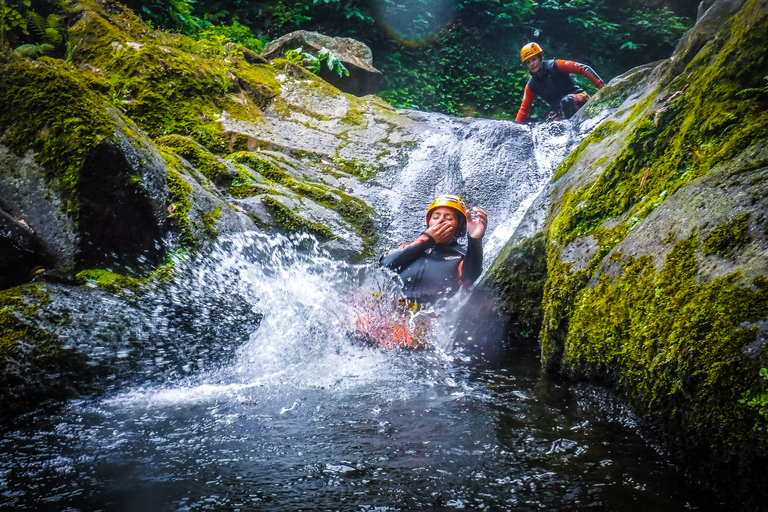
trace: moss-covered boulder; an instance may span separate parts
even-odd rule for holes
[[[543,292],[540,341],[543,365],[550,371],[605,383],[619,390],[642,417],[652,421],[691,468],[707,468],[703,475],[718,488],[751,501],[752,508],[765,503],[762,469],[768,461],[768,381],[759,375],[768,364],[765,329],[768,324],[768,233],[766,227],[768,180],[768,60],[764,58],[764,34],[768,29],[768,4],[758,1],[714,2],[668,60],[663,62],[633,88],[614,112],[560,164],[548,197],[551,207],[545,226],[546,256],[547,277]],[[523,292],[505,293],[504,282],[526,287],[525,276],[509,276],[489,272],[505,298],[516,301]],[[613,93],[608,87],[593,99],[598,102]]]
[[[0,102],[0,164],[0,208],[24,222],[35,233],[43,248],[44,256],[40,262],[59,269],[70,270],[82,263],[93,264],[115,259],[157,258],[166,222],[166,165],[148,138],[128,119],[96,93],[80,74],[53,59],[28,60],[12,55],[1,55]]]

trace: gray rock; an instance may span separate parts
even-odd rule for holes
[[[323,48],[330,50],[345,66],[349,72],[349,77],[340,77],[323,65],[320,76],[339,89],[350,94],[361,96],[377,92],[380,84],[381,74],[372,64],[372,54],[370,50],[365,44],[350,38],[325,36],[316,32],[302,31],[287,34],[276,40],[269,43],[262,54],[265,59],[272,60],[284,55],[286,51],[301,48],[306,52],[316,55]]]

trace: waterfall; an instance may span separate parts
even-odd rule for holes
[[[177,262],[176,278],[171,285],[163,285],[143,299],[145,311],[135,311],[135,317],[153,317],[136,328],[152,348],[140,360],[144,375],[168,374],[178,383],[146,392],[141,386],[122,396],[121,400],[185,400],[214,399],[219,396],[250,396],[255,393],[264,398],[263,389],[295,389],[355,386],[369,381],[392,383],[419,380],[421,370],[379,352],[364,350],[354,341],[355,319],[370,305],[366,300],[375,294],[396,298],[398,292],[390,274],[375,263],[354,265],[331,258],[312,236],[253,233],[226,236],[212,249],[189,261]],[[505,121],[462,120],[436,114],[417,114],[427,128],[404,168],[377,179],[368,198],[387,220],[382,251],[422,232],[426,207],[439,192],[458,192],[470,206],[481,206],[489,213],[484,262],[487,268],[516,227],[528,207],[550,179],[572,136],[569,124],[561,123],[531,127]],[[432,363],[450,360],[455,316],[468,294],[464,291],[446,305],[443,314],[431,320]],[[233,352],[226,339],[218,339],[207,331],[209,324],[234,325],[248,316],[258,316],[259,323]],[[210,367],[218,359],[201,346],[209,346],[211,351],[229,350],[233,354]],[[168,373],[167,367],[179,367],[178,371]],[[120,314],[113,310],[104,316]]]
[[[377,179],[376,184],[381,187],[371,200],[384,217],[383,250],[410,240],[424,230],[424,216],[428,205],[438,194],[455,193],[461,196],[469,207],[479,206],[489,214],[489,223],[484,243],[485,263],[487,267],[509,238],[528,207],[552,177],[554,170],[572,145],[576,137],[570,123],[552,123],[529,126],[507,121],[480,119],[459,119],[439,114],[413,113],[415,117],[427,126],[418,145],[409,154],[409,160],[403,168]]]

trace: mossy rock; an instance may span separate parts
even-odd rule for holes
[[[64,379],[59,379],[60,373],[79,365],[79,360],[69,358],[65,352],[63,339],[41,327],[39,317],[42,307],[51,302],[51,297],[43,287],[31,284],[0,291],[0,411],[13,412],[27,408],[29,404],[48,398],[56,398],[60,399],[73,394],[73,390]]]
[[[502,319],[509,337],[518,338],[537,339],[541,327],[543,314],[542,305],[544,286],[547,280],[546,249],[546,237],[544,232],[540,232],[536,235],[526,239],[518,245],[504,250],[489,268],[480,288],[489,289],[496,299],[495,313]]]
[[[736,16],[714,22],[709,18],[687,36],[672,59],[657,66],[637,88],[640,93],[593,132],[557,169],[547,230],[547,282],[544,289],[541,337],[542,363],[547,370],[606,383],[620,390],[643,419],[651,420],[689,467],[708,468],[701,476],[722,491],[755,507],[767,498],[756,475],[768,460],[767,418],[742,398],[760,396],[766,387],[758,372],[768,364],[764,340],[768,309],[765,292],[768,272],[768,242],[764,225],[768,209],[763,199],[768,192],[768,114],[764,89],[768,66],[761,37],[768,29],[768,9],[760,2],[746,1]]]
[[[187,137],[180,135],[168,135],[157,139],[156,143],[160,146],[175,153],[185,159],[207,178],[219,186],[226,187],[230,185],[237,175],[237,170],[229,166],[193,140]]]
[[[8,172],[0,176],[4,209],[25,220],[38,236],[51,264],[59,268],[71,268],[83,263],[98,263],[114,258],[157,257],[165,225],[165,165],[151,142],[127,119],[100,96],[88,89],[88,83],[60,61],[45,59],[32,62],[12,56],[1,56],[0,61],[4,77],[0,82],[0,128],[4,133],[2,144],[10,153],[6,160]],[[24,164],[31,152],[34,165]]]

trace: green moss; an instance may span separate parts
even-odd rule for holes
[[[363,108],[350,108],[347,112],[341,119],[342,122],[351,125],[358,126],[362,128],[367,127],[367,120],[364,114],[367,111]]]
[[[232,142],[231,147],[233,152],[243,152],[248,150],[248,145],[249,137],[243,134],[238,133]]]
[[[270,159],[251,152],[236,152],[227,157],[228,160],[247,166],[260,174],[266,179],[272,182],[283,184],[289,183],[292,179],[288,173]]]
[[[116,294],[126,289],[132,290],[136,290],[144,280],[133,278],[102,269],[87,269],[77,273],[77,279],[89,286],[94,286]]]
[[[752,11],[746,7],[740,15],[729,21],[720,44],[706,46],[697,61],[699,66],[690,65],[683,78],[664,82],[676,95],[660,95],[663,102],[657,103],[653,94],[636,106],[625,124],[632,127],[622,149],[608,164],[598,179],[587,185],[564,193],[556,207],[559,213],[550,223],[550,236],[555,243],[565,245],[577,238],[593,235],[601,245],[599,253],[590,263],[585,276],[573,275],[558,258],[556,248],[551,250],[549,266],[551,292],[571,296],[573,288],[580,289],[598,267],[604,254],[627,235],[633,226],[643,220],[679,188],[718,166],[731,163],[737,155],[755,141],[768,138],[768,113],[759,110],[759,100],[731,101],[744,87],[760,83],[768,68],[768,61],[762,58],[758,33],[768,29],[767,17],[744,14]],[[570,301],[548,301],[545,294],[545,311],[561,325],[560,319],[569,319]],[[563,330],[548,331],[546,319],[541,343],[555,355]],[[582,145],[558,168],[558,174],[565,172],[580,155]],[[608,229],[601,227],[606,219],[627,219]],[[727,235],[725,228],[721,237],[733,241],[743,236],[744,231]],[[551,331],[554,339],[547,339]]]
[[[55,353],[60,347],[61,341],[51,334],[31,325],[26,319],[30,319],[37,315],[41,305],[52,302],[50,296],[35,284],[30,284],[0,291],[0,360],[4,359],[18,351],[18,344],[22,341],[32,343],[44,353],[49,354]],[[4,374],[1,379],[6,379]]]
[[[600,90],[585,107],[586,112],[590,117],[594,116],[602,110],[609,108],[614,108],[619,106],[623,103],[642,81],[646,79],[651,71],[651,67],[641,71],[635,72],[617,85],[609,85]]]
[[[546,234],[542,232],[528,239],[517,246],[504,250],[488,270],[485,282],[493,291],[496,298],[496,313],[504,320],[507,332],[515,336],[526,338],[537,337],[541,328],[543,315],[542,304],[544,288],[547,278],[546,253]]]
[[[228,186],[232,181],[227,165],[218,160],[218,158],[189,138],[179,135],[169,135],[157,139],[156,143],[165,148],[184,158],[206,177],[215,183],[225,186]]]
[[[175,168],[176,166],[169,163],[167,179],[169,207],[169,219],[177,232],[179,236],[179,242],[183,245],[188,245],[193,246],[197,244],[189,217],[192,208],[192,204],[189,197],[192,192],[192,188]]]
[[[0,129],[3,144],[19,155],[31,150],[35,153],[35,160],[47,170],[52,185],[63,193],[71,209],[77,209],[76,193],[84,160],[90,152],[107,136],[113,134],[113,124],[99,97],[88,90],[86,85],[73,73],[64,69],[51,59],[42,58],[32,62],[12,55],[0,54]]]
[[[572,271],[572,264],[560,261],[557,251],[549,247],[547,258],[547,279],[543,293],[542,308],[544,312],[540,335],[541,343],[541,356],[542,364],[546,371],[555,372],[561,368],[570,319],[574,310],[574,302],[578,293],[587,284],[588,276],[585,270]]]
[[[740,276],[733,274],[703,285],[697,284],[696,235],[677,243],[667,257],[663,269],[657,273],[650,256],[626,260],[621,275],[613,282],[604,275],[594,288],[586,287],[575,298],[563,355],[563,364],[571,373],[612,382],[644,416],[657,420],[675,440],[676,445],[696,450],[702,438],[721,447],[729,458],[768,454],[768,438],[765,433],[754,433],[753,426],[761,418],[738,401],[755,383],[758,371],[768,360],[762,343],[757,356],[748,354],[745,348],[756,340],[758,328],[754,323],[768,317],[768,289],[763,276],[750,289],[735,286]]]
[[[329,240],[337,238],[327,227],[320,224],[311,222],[296,214],[289,208],[276,199],[270,196],[265,196],[262,200],[265,206],[273,219],[280,226],[282,230],[288,233],[303,232],[307,232],[315,235],[322,240]]]
[[[381,170],[381,166],[355,159],[346,159],[336,156],[333,159],[334,166],[345,173],[355,176],[362,181],[364,181],[373,177]]]
[[[300,196],[311,199],[321,206],[337,211],[342,217],[363,240],[362,258],[371,256],[378,238],[373,217],[374,211],[365,202],[326,185],[301,181],[293,177],[270,159],[251,152],[237,152],[228,157],[231,161],[246,165],[261,174],[268,182],[280,184]],[[275,193],[270,187],[248,182],[247,178],[242,178],[242,186],[235,188],[236,196],[241,197]],[[289,208],[287,213],[280,209],[276,210],[286,219],[285,223],[275,220],[282,226],[291,226],[289,232],[302,230],[296,227],[299,223],[289,220]],[[323,226],[321,230],[313,223],[306,223],[314,227],[312,233],[323,233],[323,237],[330,238],[331,231]],[[318,164],[322,162],[320,155],[315,153],[301,154],[306,159],[316,159]]]
[[[237,176],[232,181],[227,190],[233,197],[240,198],[249,197],[254,195],[258,195],[258,183],[255,178],[247,168],[241,164],[237,163],[233,163],[237,169]]]
[[[703,239],[702,253],[709,255],[715,254],[724,257],[730,257],[740,248],[746,244],[751,238],[748,232],[750,213],[743,213],[734,220],[719,226]]]
[[[573,150],[568,154],[558,166],[551,181],[555,182],[567,172],[579,158],[584,150],[591,144],[600,142],[612,134],[618,131],[622,126],[612,120],[606,120],[596,128]]]
[[[216,52],[211,53],[199,43],[181,35],[147,31],[139,19],[116,8],[108,14],[96,7],[92,10],[86,10],[79,22],[69,30],[71,47],[78,48],[74,58],[77,63],[84,62],[97,67],[106,75],[111,86],[111,100],[122,109],[144,130],[153,138],[174,134],[188,136],[216,154],[225,154],[229,149],[219,121],[222,111],[227,110],[233,117],[252,120],[262,118],[260,109],[279,91],[279,85],[274,77],[275,69],[269,66],[250,66],[237,59],[224,58]],[[233,94],[241,87],[244,94]]]
[[[221,215],[221,207],[218,207],[202,215],[202,219],[205,232],[211,239],[215,239],[218,235],[218,232],[215,227],[217,222]]]

